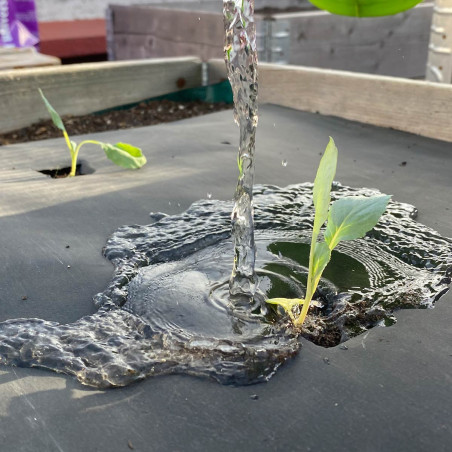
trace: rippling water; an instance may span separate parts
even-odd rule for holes
[[[228,285],[230,265],[233,254],[230,235],[230,202],[207,200],[194,203],[186,212],[176,216],[152,215],[156,222],[151,225],[122,227],[110,238],[105,248],[105,255],[116,267],[110,286],[94,298],[99,312],[67,325],[35,319],[17,319],[0,323],[0,355],[2,363],[28,367],[35,366],[75,375],[80,382],[97,387],[122,386],[150,375],[181,373],[210,377],[224,384],[247,384],[268,380],[282,363],[299,350],[298,331],[293,330],[284,314],[266,307],[264,299],[270,297],[303,297],[309,253],[309,241],[313,218],[311,183],[284,188],[261,186],[255,189],[255,216],[257,255],[257,290],[253,306],[246,302],[230,304]],[[335,250],[315,296],[316,302],[300,334],[320,345],[334,346],[375,326],[391,325],[394,321],[393,311],[402,308],[430,308],[448,288],[450,282],[452,241],[415,221],[415,209],[411,205],[392,202],[375,229],[362,239],[342,244]],[[379,194],[376,190],[348,188],[337,184],[333,188],[333,199],[343,196]]]

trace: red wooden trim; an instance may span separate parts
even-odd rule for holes
[[[106,28],[104,19],[92,19],[88,20],[65,21],[51,22],[39,22],[40,44],[40,52],[44,54],[56,56],[60,58],[67,58],[102,54],[106,53]]]

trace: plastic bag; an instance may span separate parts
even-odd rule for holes
[[[28,47],[35,46],[39,43],[38,20],[37,22],[35,0],[0,0],[0,46],[7,47]]]

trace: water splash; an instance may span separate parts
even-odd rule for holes
[[[95,297],[98,312],[67,325],[35,319],[16,319],[0,323],[0,363],[12,365],[45,368],[75,376],[83,384],[99,387],[123,386],[147,376],[180,373],[208,377],[225,384],[249,384],[268,380],[283,362],[298,352],[297,335],[284,315],[276,311],[262,311],[259,303],[253,312],[230,304],[228,285],[229,264],[233,254],[230,230],[231,203],[211,200],[195,202],[187,211],[175,216],[153,215],[158,221],[150,225],[122,227],[110,238],[105,248],[105,256],[115,264],[114,276],[107,290]],[[316,302],[301,333],[319,345],[334,346],[375,326],[394,324],[394,311],[401,308],[429,308],[448,290],[452,265],[452,241],[413,220],[414,206],[392,202],[377,227],[363,239],[341,244],[334,253],[315,295]],[[256,239],[259,257],[256,263],[257,301],[271,296],[302,297],[304,293],[309,252],[309,239],[313,221],[312,184],[303,184],[284,188],[261,186],[254,191]],[[333,199],[354,195],[372,196],[379,192],[368,189],[354,189],[335,184],[332,194]]]
[[[245,301],[253,297],[256,287],[255,265],[256,253],[254,239],[253,216],[253,190],[254,168],[255,137],[258,120],[257,103],[258,86],[257,73],[257,59],[256,30],[254,20],[254,0],[223,0],[223,7],[225,30],[225,59],[228,76],[233,91],[234,105],[234,118],[240,129],[240,139],[238,157],[239,177],[234,198],[235,202],[232,212],[232,227],[234,242],[234,260],[232,273],[229,284],[230,296],[236,296],[236,303],[239,296],[245,297]]]

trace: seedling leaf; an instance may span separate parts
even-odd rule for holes
[[[353,240],[362,237],[377,224],[378,220],[385,210],[390,198],[388,195],[378,195],[380,196],[366,197],[357,196],[343,198],[336,201],[332,204],[328,217],[328,222],[325,234],[325,240],[331,250],[335,248],[340,241]]]
[[[310,2],[319,8],[323,9],[335,14],[358,17],[372,17],[392,15],[405,11],[413,7],[423,0],[310,0]]]
[[[119,166],[129,169],[137,169],[142,167],[146,162],[146,157],[142,153],[141,149],[132,145],[124,143],[108,144],[110,143],[100,143],[100,144],[106,155],[109,159]]]
[[[335,176],[337,164],[337,160],[338,152],[334,141],[331,137],[319,165],[314,183],[313,194],[313,200],[315,208],[315,215],[313,232],[317,236],[328,215],[328,211],[331,199],[330,195],[332,183]]]
[[[317,242],[315,245],[315,249],[314,254],[312,276],[311,274],[313,291],[314,293],[316,289],[321,276],[325,268],[329,262],[331,257],[331,251],[327,243],[323,242]]]
[[[64,124],[60,116],[52,106],[43,93],[43,92],[39,87],[38,90],[50,115],[53,123],[57,128],[64,132],[66,131]]]
[[[302,305],[305,301],[302,299],[296,299],[278,298],[274,298],[272,299],[268,299],[267,298],[266,303],[277,305],[279,305],[284,308],[284,309],[289,315],[293,322],[295,323],[296,320],[293,313],[293,308],[298,305]]]

